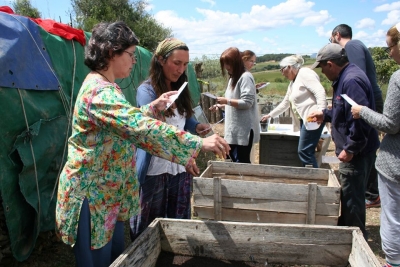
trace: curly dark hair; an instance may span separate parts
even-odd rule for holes
[[[162,67],[156,55],[154,55],[151,61],[150,70],[150,78],[149,78],[151,86],[153,87],[158,98],[164,93],[169,91],[166,83],[165,82],[165,78]],[[194,104],[190,96],[190,92],[188,88],[182,91],[175,103],[177,107],[179,114],[183,115],[186,111],[186,118],[192,117],[194,113],[192,109]],[[188,80],[188,78],[185,71],[178,79],[176,82],[171,82],[171,86],[172,90],[178,90],[183,83]],[[189,49],[186,45],[182,45],[172,50],[162,57],[165,62],[171,54],[176,50],[180,50],[189,51]],[[168,117],[174,116],[173,110],[169,109],[165,111],[164,115]],[[190,85],[188,83],[187,87]]]
[[[102,22],[94,26],[90,39],[85,49],[85,59],[84,64],[94,71],[99,70],[107,70],[110,59],[117,55],[121,54],[128,48],[139,43],[138,39],[132,30],[122,21],[111,23]]]

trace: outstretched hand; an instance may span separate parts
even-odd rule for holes
[[[268,121],[269,117],[270,118],[272,117],[268,114],[264,115],[263,115],[260,120],[260,122],[264,122]]]
[[[310,113],[309,114],[307,118],[307,121],[310,122],[315,122],[322,123],[323,121],[323,112],[318,110],[316,111],[314,111]]]
[[[198,123],[200,124],[197,124],[196,128],[196,132],[202,136],[205,136],[206,135],[212,130],[210,125],[208,124],[204,124]]]
[[[188,164],[187,164],[185,168],[187,172],[194,176],[199,175],[200,171],[196,163],[195,159],[191,159]]]
[[[163,93],[160,97],[153,101],[152,101],[150,105],[154,107],[160,111],[164,111],[167,105],[167,104],[172,102],[170,99],[171,96],[176,94],[179,92],[175,91],[168,91],[170,92]]]
[[[221,137],[217,134],[215,134],[211,136],[206,138],[203,138],[203,142],[202,151],[205,152],[209,151],[214,153],[217,157],[225,159],[229,155],[230,147],[228,143]]]
[[[360,114],[361,108],[364,106],[359,105],[355,105],[351,107],[351,111],[354,119],[358,119],[360,118]]]

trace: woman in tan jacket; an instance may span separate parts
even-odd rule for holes
[[[311,130],[307,125],[307,115],[312,111],[326,109],[326,97],[325,90],[321,84],[317,73],[309,68],[302,68],[304,61],[301,55],[291,55],[283,59],[280,63],[282,75],[291,81],[286,94],[282,102],[273,110],[269,114],[265,115],[261,118],[261,122],[265,122],[271,117],[278,116],[289,108],[291,109],[293,116],[293,120],[294,131],[300,130],[300,136],[298,148],[299,157],[303,164],[303,166],[311,164],[314,168],[318,168],[318,164],[314,153],[322,132],[324,124],[321,124],[316,130]]]

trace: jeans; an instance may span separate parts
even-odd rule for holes
[[[310,165],[311,165],[315,168],[318,168],[318,164],[316,159],[315,156],[315,150],[322,133],[325,123],[322,123],[318,129],[314,130],[307,130],[304,125],[302,120],[300,120],[300,125],[301,125],[299,142],[298,147],[298,153],[299,157],[303,164],[303,166]]]
[[[254,135],[253,130],[250,130],[249,142],[247,146],[238,145],[234,144],[229,144],[231,149],[229,155],[230,159],[231,157],[232,162],[247,163],[251,163],[250,156],[253,143],[253,137]]]
[[[98,249],[91,250],[91,239],[90,214],[88,202],[86,197],[82,205],[79,219],[78,228],[77,239],[73,249],[75,255],[76,263],[76,267],[106,267],[110,265],[125,249],[124,242],[124,223],[119,221],[116,223],[113,236],[111,240],[103,247]]]
[[[339,178],[341,185],[341,215],[338,222],[338,226],[355,226],[360,228],[366,240],[367,240],[367,234],[365,226],[366,215],[365,196],[365,190],[367,181],[376,156],[376,151],[374,151],[364,155],[355,155],[351,161],[346,163],[339,163]]]

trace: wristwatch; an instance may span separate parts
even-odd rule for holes
[[[231,106],[231,99],[228,99],[227,101],[227,105]]]

